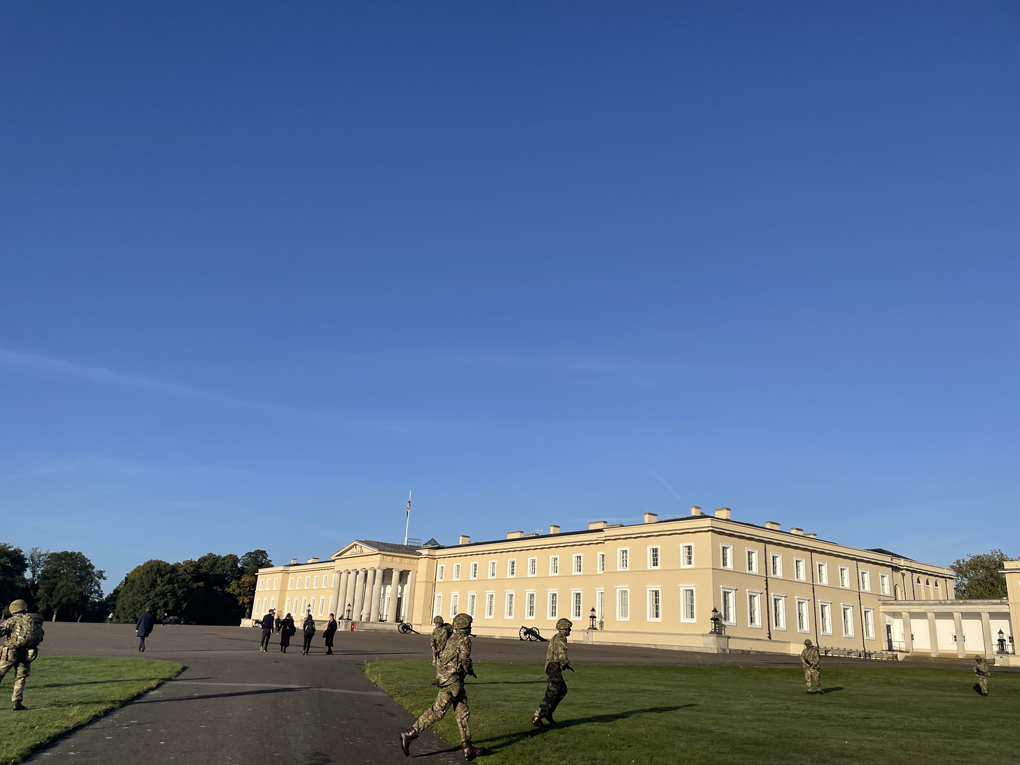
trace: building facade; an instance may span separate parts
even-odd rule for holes
[[[543,534],[508,533],[505,539],[474,543],[462,535],[457,545],[414,547],[356,539],[324,561],[316,559],[260,570],[253,615],[256,619],[272,607],[300,616],[310,611],[319,621],[331,612],[358,623],[358,629],[387,628],[404,620],[420,631],[438,614],[449,620],[458,612],[473,615],[475,635],[517,638],[525,626],[547,635],[560,617],[569,617],[588,642],[685,649],[799,653],[806,637],[831,652],[906,653],[927,649],[968,655],[991,652],[998,628],[1013,641],[1007,602],[957,601],[951,569],[915,561],[883,549],[858,549],[819,539],[795,527],[785,531],[771,521],[763,527],[735,520],[727,507],[708,515],[695,506],[688,516],[661,520],[647,512],[642,524],[626,525],[594,521],[584,530],[562,532],[556,525]],[[713,633],[713,612],[722,621],[724,637]]]

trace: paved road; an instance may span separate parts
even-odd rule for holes
[[[46,748],[29,761],[40,762],[69,759],[81,765],[144,761],[151,764],[200,765],[207,763],[288,763],[407,763],[400,750],[397,733],[414,719],[364,677],[360,666],[376,659],[429,658],[428,636],[362,632],[337,634],[335,655],[326,656],[318,635],[311,656],[302,657],[299,643],[285,655],[278,652],[276,637],[268,655],[257,650],[261,630],[234,627],[158,626],[148,642],[145,658],[173,660],[187,667],[179,677],[134,702]],[[668,650],[583,645],[579,641],[571,644],[572,663],[717,664],[799,666],[798,658],[772,655],[720,655]],[[42,649],[48,655],[140,656],[131,625],[48,623]],[[473,654],[477,662],[493,661],[539,663],[544,660],[545,644],[475,637]],[[440,765],[463,761],[458,751],[429,731],[415,742],[412,761]],[[826,665],[907,666],[903,663],[826,659]],[[32,704],[30,681],[26,703]]]

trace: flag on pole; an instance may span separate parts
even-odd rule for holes
[[[409,515],[411,507],[411,491],[409,491],[409,495],[408,500],[406,514],[405,532],[404,545],[406,546],[408,543],[409,521]]]

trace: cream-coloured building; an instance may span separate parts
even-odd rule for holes
[[[649,512],[639,525],[589,523],[587,529],[564,532],[555,524],[545,534],[508,533],[505,539],[472,543],[466,535],[451,547],[431,542],[419,547],[355,539],[323,562],[316,558],[260,570],[253,615],[257,619],[271,607],[300,617],[309,612],[322,621],[330,613],[355,621],[357,629],[390,629],[403,620],[422,631],[437,614],[448,620],[461,611],[473,615],[476,635],[517,638],[524,626],[548,634],[559,617],[571,618],[584,641],[693,650],[799,653],[808,637],[828,651],[893,657],[918,651],[964,655],[995,652],[994,634],[1001,628],[1010,645],[1017,616],[1005,601],[955,601],[952,570],[918,562],[884,549],[858,549],[820,539],[795,527],[785,531],[771,521],[762,527],[733,519],[727,507],[708,515],[695,506],[688,516],[661,520]],[[714,610],[725,629],[721,637],[711,629]],[[1020,567],[1011,580],[1014,589],[1020,579]]]

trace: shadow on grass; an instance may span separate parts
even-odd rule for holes
[[[575,718],[558,722],[554,725],[539,729],[532,728],[515,733],[475,742],[478,746],[483,746],[491,753],[512,745],[531,737],[540,735],[555,729],[565,729],[591,723],[608,723],[644,714],[660,714],[677,711],[698,705],[692,703],[672,706],[655,707],[631,710],[611,714],[597,715],[581,718]]]
[[[825,694],[842,691],[845,688],[841,687],[831,687],[827,688],[824,688],[819,692],[824,695]]]
[[[542,680],[520,681],[496,681],[492,682],[488,681],[472,681],[469,685],[531,685],[533,684],[546,685],[548,680]]]
[[[37,689],[50,688],[73,687],[89,685],[105,685],[119,683],[131,683],[148,682],[153,678],[130,678],[103,680],[86,681],[63,683],[48,683],[41,685],[34,685]]]
[[[136,704],[159,704],[171,702],[194,701],[221,698],[282,693],[292,693],[308,689],[301,687],[298,688],[276,688],[213,694],[197,695],[184,697],[148,699],[133,702]]]

